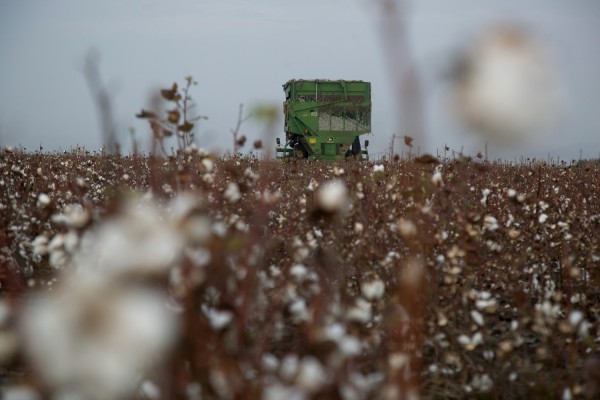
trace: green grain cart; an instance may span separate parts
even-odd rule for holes
[[[368,159],[368,139],[364,144],[364,150],[361,150],[359,135],[371,133],[371,82],[338,80],[291,80],[283,85],[286,98],[284,105],[286,142],[283,147],[278,137],[276,153],[279,158],[304,158],[320,160],[338,160],[350,157],[358,159]]]

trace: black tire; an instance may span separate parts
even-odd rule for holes
[[[360,155],[361,153],[361,147],[359,137],[357,136],[353,142],[352,144],[351,151],[354,156]]]
[[[303,159],[307,158],[307,154],[302,144],[300,143],[296,143],[294,146],[294,157],[297,159]]]
[[[361,152],[361,148],[360,143],[358,135],[354,140],[351,146],[345,155],[346,158],[352,157],[356,158],[360,158]]]

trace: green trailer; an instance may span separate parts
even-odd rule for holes
[[[300,158],[322,160],[339,160],[350,157],[358,159],[368,159],[368,139],[364,144],[363,150],[358,136],[371,133],[371,82],[340,80],[291,80],[283,85],[286,100],[283,104],[285,119],[284,131],[287,137],[283,146],[277,137],[276,155],[280,158]]]

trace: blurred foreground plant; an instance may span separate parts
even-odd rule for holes
[[[518,142],[531,135],[549,128],[555,122],[562,103],[558,80],[546,47],[524,29],[510,25],[501,25],[485,32],[467,48],[456,64],[452,76],[454,90],[452,100],[457,114],[467,126],[494,143],[507,144]]]

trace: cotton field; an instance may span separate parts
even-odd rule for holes
[[[5,399],[327,399],[598,398],[600,389],[600,166],[590,163],[550,165],[534,161],[517,165],[449,159],[437,164],[406,161],[325,163],[301,161],[289,163],[252,157],[217,157],[191,146],[174,157],[116,156],[83,152],[39,154],[3,149],[0,159],[0,386]]]

